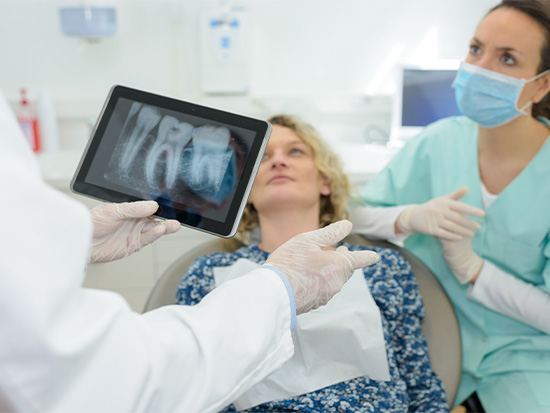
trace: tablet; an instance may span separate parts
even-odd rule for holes
[[[272,128],[268,122],[121,86],[114,86],[108,96],[71,183],[72,190],[77,193],[109,202],[121,202],[141,200],[155,200],[159,203],[158,217],[178,220],[181,224],[224,237],[232,237],[236,231]]]

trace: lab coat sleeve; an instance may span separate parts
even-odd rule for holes
[[[3,221],[0,237],[0,338],[0,396],[19,411],[94,412],[212,412],[218,410],[284,363],[293,353],[290,325],[290,303],[284,284],[273,271],[261,269],[223,286],[210,294],[197,307],[170,306],[142,315],[132,312],[122,297],[110,292],[85,289],[81,287],[88,258],[91,238],[91,223],[87,209],[72,199],[52,189],[41,180],[38,167],[5,102],[0,95],[0,186],[3,192],[0,202],[0,215]]]
[[[266,269],[259,269],[247,275],[223,284],[207,295],[198,305],[190,307],[182,306],[165,307],[142,316],[155,331],[153,342],[161,348],[169,343],[172,348],[167,347],[165,354],[160,353],[159,387],[169,399],[185,389],[178,403],[166,404],[162,410],[173,411],[179,406],[185,412],[203,412],[220,410],[281,365],[293,355],[293,348],[290,327],[290,305],[286,289],[277,275]],[[166,376],[171,370],[173,381],[166,383]],[[184,379],[181,374],[189,371],[195,372]],[[180,362],[180,368],[173,368],[176,360]],[[189,349],[182,353],[182,345]]]
[[[469,288],[468,294],[470,298],[495,311],[550,334],[550,294],[536,286],[519,279],[499,268],[486,259],[482,270],[474,285]]]

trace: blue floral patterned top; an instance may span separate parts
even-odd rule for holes
[[[441,382],[432,369],[429,360],[427,342],[421,331],[421,323],[424,313],[422,301],[417,284],[409,263],[395,250],[345,244],[351,250],[369,249],[379,253],[381,260],[375,265],[364,269],[364,275],[373,298],[380,309],[391,379],[385,382],[372,380],[366,377],[361,377],[324,388],[286,400],[266,403],[247,410],[249,412],[336,412],[340,413],[349,412],[448,412],[446,396]],[[243,247],[232,253],[215,253],[198,258],[180,282],[177,293],[178,304],[195,305],[216,286],[212,268],[232,265],[237,260],[243,257],[263,265],[269,254],[255,245]],[[229,405],[222,412],[236,412],[235,406]]]

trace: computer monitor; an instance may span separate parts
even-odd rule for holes
[[[398,145],[420,132],[422,128],[437,120],[447,117],[460,114],[456,104],[452,83],[456,75],[459,63],[454,61],[427,66],[421,66],[403,65],[399,67],[397,85],[393,107],[390,143]]]

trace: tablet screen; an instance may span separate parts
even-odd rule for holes
[[[140,91],[122,88],[122,92],[131,91],[139,94],[131,96],[127,93],[112,93],[76,177],[73,187],[76,191],[114,202],[147,199],[156,200],[160,205],[159,216],[178,219],[182,223],[224,236],[231,235],[236,228],[250,188],[268,132],[264,122],[184,102],[149,94],[139,95]],[[152,95],[160,100],[151,99]]]

